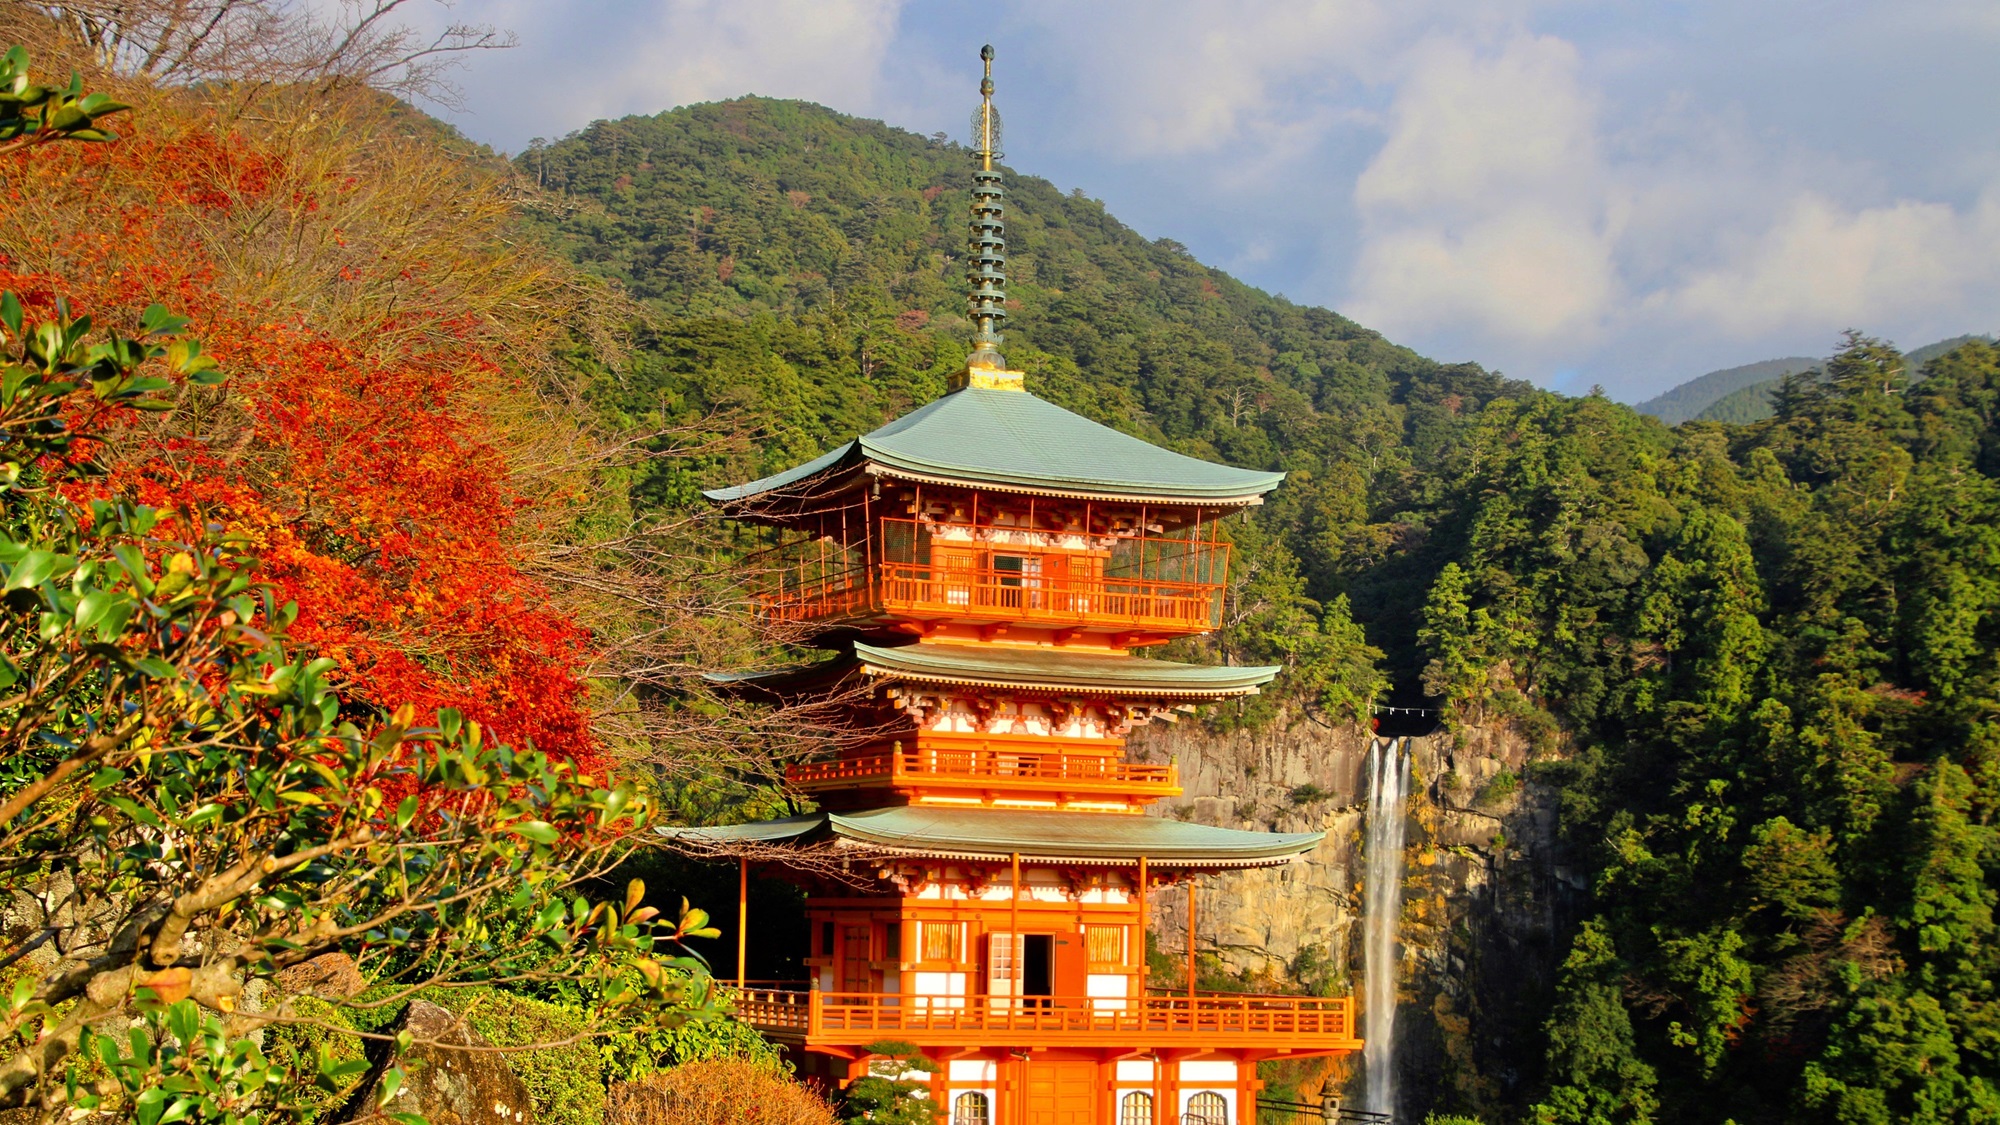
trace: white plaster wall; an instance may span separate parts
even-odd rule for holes
[[[1101,1012],[1124,1011],[1128,1007],[1129,979],[1125,974],[1089,974],[1086,983],[1086,995],[1093,998],[1092,1010]]]
[[[948,1080],[953,1083],[991,1083],[997,1081],[997,1064],[992,1060],[964,1059],[949,1060]]]
[[[1154,1063],[1150,1060],[1119,1060],[1116,1064],[1116,1079],[1120,1082],[1151,1082],[1154,1077]]]
[[[1235,1084],[1238,1076],[1237,1063],[1232,1060],[1195,1060],[1181,1062],[1179,1077],[1182,1084],[1205,1083]]]
[[[936,1007],[959,1008],[964,1006],[968,974],[961,972],[939,972],[920,971],[914,973],[915,1007]]]

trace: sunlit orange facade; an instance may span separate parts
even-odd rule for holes
[[[822,811],[781,822],[709,830],[706,844],[780,868],[782,848],[797,848],[811,928],[808,981],[745,982],[736,1004],[743,1019],[800,1052],[802,1071],[842,1083],[862,1074],[882,1041],[910,1042],[938,1064],[929,1091],[956,1125],[1254,1121],[1259,1060],[1358,1050],[1350,999],[1201,993],[1148,981],[1145,926],[1149,903],[1209,872],[1289,862],[1320,838],[1230,831],[1144,815],[1150,802],[1181,792],[1175,765],[1130,761],[1125,738],[1138,726],[1258,689],[1277,669],[1205,667],[1148,659],[1132,650],[1217,627],[1230,550],[1219,521],[1257,500],[1277,479],[1181,459],[1161,463],[1209,481],[1210,496],[1175,498],[1171,472],[1147,494],[1126,483],[1061,478],[1004,487],[982,477],[976,419],[1029,420],[1115,445],[1137,441],[1044,404],[1015,385],[967,382],[941,400],[966,482],[941,479],[953,465],[908,466],[909,445],[876,456],[865,440],[829,463],[716,495],[737,517],[773,528],[780,544],[758,559],[758,602],[769,621],[813,629],[834,657],[800,668],[728,678],[735,687],[793,699],[838,695],[863,733],[826,758],[790,766],[787,781]],[[1034,466],[1003,456],[1019,476]]]
[[[1005,302],[1002,191],[995,164],[990,47],[986,50],[967,262],[974,351],[944,396],[803,466],[706,495],[736,519],[764,528],[777,542],[747,563],[765,621],[831,653],[802,667],[713,677],[731,690],[841,709],[853,734],[825,758],[791,766],[786,780],[817,812],[765,823],[667,831],[687,847],[766,869],[787,871],[807,888],[808,981],[737,983],[737,1012],[770,1037],[797,1050],[802,1072],[842,1084],[869,1072],[887,1041],[910,1044],[937,1067],[924,1081],[942,1119],[956,1125],[1246,1125],[1256,1120],[1259,1061],[1358,1051],[1351,999],[1204,993],[1193,988],[1191,949],[1172,989],[1148,980],[1148,908],[1160,893],[1190,893],[1201,874],[1292,862],[1322,835],[1240,832],[1145,815],[1149,803],[1181,792],[1175,766],[1130,761],[1125,740],[1137,727],[1255,691],[1280,669],[1204,666],[1145,658],[1132,650],[1217,629],[1225,607],[1230,547],[1221,524],[1278,485],[1283,474],[1226,467],[1174,453],[1037,399],[998,353]]]

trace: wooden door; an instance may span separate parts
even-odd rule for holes
[[[1057,933],[1053,937],[1052,962],[1052,993],[1061,1001],[1066,1000],[1073,1004],[1081,1004],[1088,991],[1088,958],[1083,936],[1080,932]]]
[[[865,924],[843,926],[842,943],[840,991],[844,993],[870,993],[875,992],[871,962],[871,927]]]
[[[1027,1064],[1026,1099],[1024,1119],[1027,1125],[1097,1125],[1096,1112],[1098,1101],[1098,1064],[1092,1061],[1046,1060],[1030,1060]]]

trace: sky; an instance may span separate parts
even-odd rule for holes
[[[460,0],[406,8],[416,23],[483,22],[515,33],[519,46],[470,58],[455,76],[457,104],[438,110],[470,136],[511,152],[609,118],[750,94],[805,99],[916,131],[966,137],[983,43],[992,43],[1008,166],[1093,196],[1145,237],[1176,239],[1203,261],[1300,303],[1324,305],[1440,361],[1467,360],[1573,394],[1596,386],[1634,402],[1709,370],[1783,355],[1826,355],[1849,327],[1911,347],[1963,333],[2000,331],[2000,11],[1992,0],[1903,0],[1893,3],[1775,0],[1092,0]]]

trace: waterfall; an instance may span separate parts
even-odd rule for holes
[[[1369,786],[1365,849],[1364,924],[1364,1037],[1365,1108],[1373,1113],[1394,1114],[1396,1101],[1393,1040],[1399,955],[1397,943],[1402,901],[1406,804],[1410,765],[1406,739],[1375,739],[1368,758]]]

